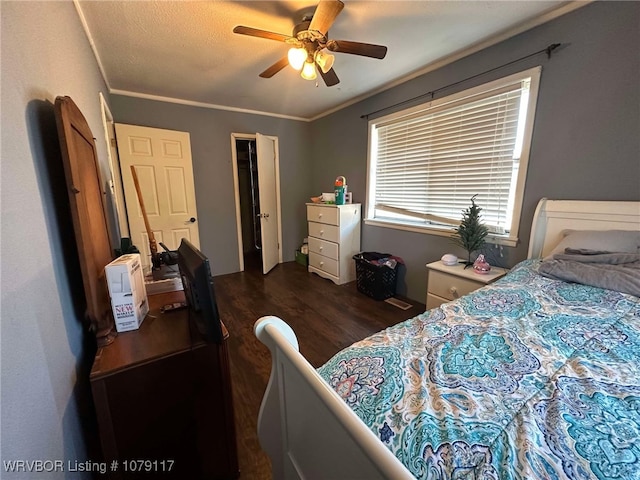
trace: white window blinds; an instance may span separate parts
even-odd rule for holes
[[[476,202],[482,209],[482,221],[495,233],[505,233],[511,230],[517,181],[529,100],[530,76],[499,87],[448,101],[403,115],[395,114],[374,124],[371,131],[370,186],[370,200],[373,204],[373,219],[419,225],[446,223],[454,224],[460,221],[462,210],[469,206],[471,197],[477,195]]]

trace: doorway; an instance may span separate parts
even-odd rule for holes
[[[261,270],[265,274],[282,261],[282,234],[278,143],[277,137],[255,134],[240,134],[232,133],[231,138],[239,259],[240,271],[247,269]]]
[[[259,220],[260,206],[257,160],[256,155],[256,139],[237,138],[235,142],[236,148],[238,191],[240,206],[240,219],[242,239],[242,252],[245,270],[261,270],[262,264],[261,224]]]

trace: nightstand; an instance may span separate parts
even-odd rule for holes
[[[441,304],[458,298],[493,282],[505,275],[509,270],[496,267],[492,267],[488,274],[479,274],[474,271],[472,267],[464,268],[464,264],[458,264],[451,266],[444,265],[440,260],[426,265],[428,272],[428,277],[426,306],[427,310],[440,306]]]

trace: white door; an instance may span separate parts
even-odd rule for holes
[[[131,166],[135,167],[150,226],[158,243],[158,252],[163,251],[160,241],[170,250],[177,249],[182,238],[186,238],[199,248],[199,239],[190,140],[189,133],[162,129],[122,124],[116,124],[117,139],[131,238],[133,243],[140,250],[145,271],[151,269],[149,241],[131,171]]]
[[[276,144],[275,139],[257,133],[256,138],[256,149],[258,169],[258,177],[262,250],[263,274],[267,273],[278,263],[279,257],[278,228],[278,215],[276,185]]]

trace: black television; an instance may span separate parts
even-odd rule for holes
[[[190,321],[195,324],[199,332],[210,342],[221,343],[223,339],[223,335],[208,258],[188,240],[183,239],[178,249],[178,265],[184,289],[185,297],[189,312]]]

